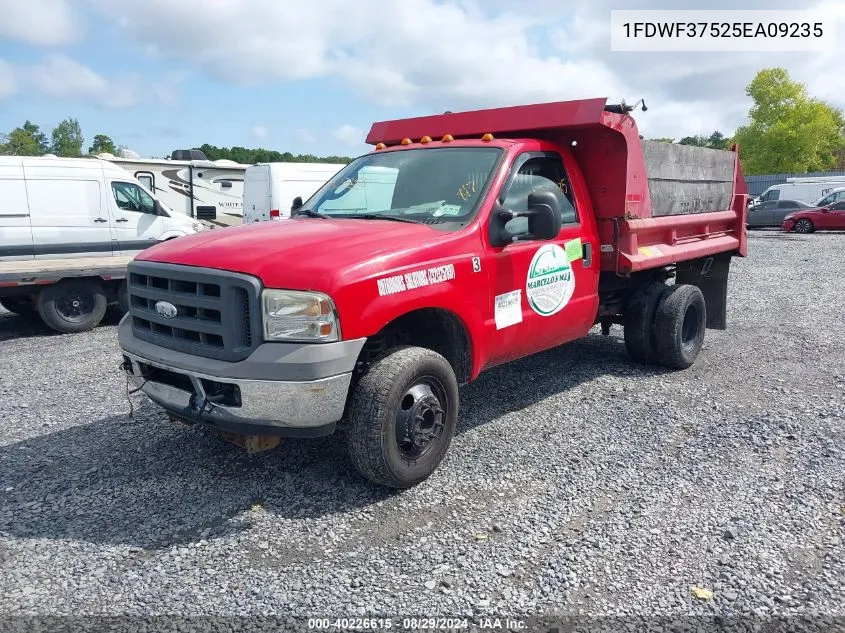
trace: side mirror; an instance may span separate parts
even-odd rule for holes
[[[531,237],[527,239],[551,240],[557,237],[561,229],[562,223],[560,203],[556,195],[551,191],[539,191],[528,194],[528,210],[518,212],[506,209],[497,201],[492,211],[489,229],[489,236],[492,246],[503,246],[516,240],[515,236],[506,231],[505,226],[510,220],[520,217],[526,217],[528,221],[528,232]]]
[[[303,206],[303,200],[301,196],[298,196],[294,198],[291,208],[291,212],[292,214]]]
[[[561,229],[562,224],[560,203],[556,195],[551,191],[537,191],[529,194],[528,199],[528,210],[527,215],[530,234],[540,240],[551,240],[557,237]]]

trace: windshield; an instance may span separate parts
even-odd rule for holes
[[[399,218],[428,224],[449,223],[465,223],[473,217],[503,150],[496,148],[455,148],[418,149],[365,155],[352,162],[321,188],[303,205],[304,209],[331,217]]]

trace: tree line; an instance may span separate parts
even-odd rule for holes
[[[717,130],[708,136],[700,135],[687,136],[676,141],[672,138],[658,138],[653,140],[718,149],[728,149],[735,143],[739,144],[742,167],[746,175],[783,173],[802,173],[832,170],[845,170],[845,118],[840,110],[821,100],[810,96],[804,84],[793,81],[784,68],[762,69],[746,87],[745,94],[753,100],[747,123],[737,129],[731,137]],[[35,124],[28,120],[21,126],[0,137],[0,154],[37,156],[51,153],[60,156],[83,156],[84,138],[77,119],[69,118],[60,122],[51,132],[49,137]],[[295,154],[262,148],[224,147],[205,144],[198,147],[210,160],[226,159],[245,164],[260,162],[315,162],[348,163],[352,158],[341,156],[318,156],[310,154]],[[115,154],[121,149],[107,134],[95,134],[87,154],[106,152]]]
[[[5,134],[0,134],[0,155],[25,156],[40,156],[51,154],[61,157],[78,157],[103,153],[109,153],[117,155],[124,146],[118,145],[106,134],[95,134],[86,152],[82,152],[85,142],[80,123],[72,117],[62,121],[53,128],[49,137],[38,125],[28,120],[22,125]],[[237,146],[229,148],[205,144],[192,148],[201,150],[209,160],[227,159],[244,164],[253,164],[258,162],[343,163],[350,163],[353,158],[342,156],[318,156],[311,154],[295,154],[260,148],[251,149]]]

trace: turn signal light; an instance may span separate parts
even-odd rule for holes
[[[375,147],[376,150],[381,150],[386,148],[386,146],[384,143],[380,142]]]
[[[450,134],[443,135],[442,142],[450,142],[454,141],[454,137]]]
[[[412,142],[410,138],[403,138],[401,142],[401,145],[405,146],[406,145],[410,145]]]
[[[494,136],[490,133],[487,133],[483,135],[481,140],[484,142],[489,142],[493,140],[494,140]]]
[[[420,143],[424,143],[423,144],[431,142],[431,137],[427,136],[423,136],[420,141]]]

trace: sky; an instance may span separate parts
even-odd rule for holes
[[[62,118],[78,118],[88,145],[99,132],[144,156],[168,156],[172,150],[202,145],[263,147],[296,153],[357,156],[369,150],[363,139],[374,121],[460,110],[604,96],[612,102],[645,100],[649,110],[636,115],[641,132],[648,137],[680,137],[719,130],[728,135],[745,122],[750,104],[744,88],[761,67],[783,66],[814,95],[845,108],[841,69],[845,38],[827,53],[634,53],[610,51],[610,9],[737,9],[736,2],[611,1],[519,0],[141,0],[0,0],[0,132],[7,132],[29,119],[48,133]],[[845,0],[823,0],[802,6],[837,21],[839,33],[845,25]],[[795,0],[749,1],[740,8],[795,9]]]

